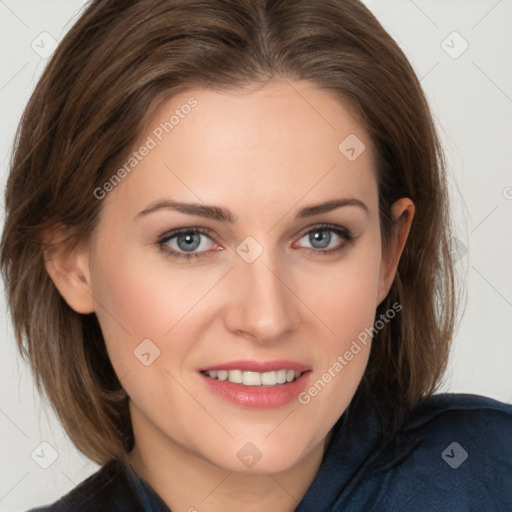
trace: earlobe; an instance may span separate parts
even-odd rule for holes
[[[407,198],[401,198],[392,204],[391,211],[394,225],[389,248],[387,254],[383,254],[380,273],[378,303],[379,304],[384,300],[392,286],[397,270],[398,264],[410,231],[415,211],[415,206],[411,199]]]
[[[95,312],[95,305],[90,284],[89,263],[89,256],[86,244],[78,244],[70,248],[68,243],[64,242],[63,228],[56,228],[45,236],[46,248],[43,252],[46,270],[59,292],[70,307],[78,313],[87,314]]]

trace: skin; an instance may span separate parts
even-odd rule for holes
[[[211,391],[198,372],[200,367],[241,359],[268,361],[287,358],[310,366],[309,384],[314,383],[349,347],[358,334],[373,325],[376,307],[389,292],[414,214],[414,204],[405,197],[394,203],[392,213],[397,222],[389,254],[382,253],[373,147],[365,131],[346,107],[331,95],[307,82],[272,81],[262,87],[222,92],[198,88],[184,92],[162,103],[149,118],[140,143],[192,96],[199,103],[103,201],[101,217],[93,238],[70,252],[60,251],[47,260],[47,270],[69,305],[80,313],[96,312],[113,366],[129,396],[136,446],[130,457],[134,468],[173,510],[240,510],[259,510],[293,511],[317,474],[329,431],[351,401],[364,372],[371,344],[366,345],[307,406],[295,401],[275,409],[250,409],[229,403]],[[162,234],[174,229],[200,226],[212,236],[201,238],[202,257],[191,260],[171,260],[158,244]],[[230,210],[238,220],[232,224],[166,209],[136,217],[153,202],[164,199],[218,205]],[[331,233],[330,249],[345,244],[341,252],[322,254],[308,236],[309,231],[323,222],[352,232],[351,244]],[[346,206],[308,218],[294,218],[299,209],[338,198],[357,198],[367,207]],[[349,161],[337,146],[350,134],[356,134],[367,148],[355,161]],[[148,367],[134,357],[134,350],[148,337],[161,353]],[[248,264],[235,250],[250,235],[264,250],[254,262]],[[247,468],[236,453],[250,441],[263,456],[253,467]],[[165,247],[180,250],[175,237]]]

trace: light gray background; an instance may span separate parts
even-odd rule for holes
[[[404,50],[421,80],[439,125],[448,159],[460,260],[457,264],[461,282],[467,282],[467,304],[457,334],[442,391],[466,392],[486,395],[507,402],[512,401],[512,249],[512,0],[365,0],[367,4]],[[0,320],[0,373],[2,380],[0,391],[0,511],[20,511],[55,500],[98,468],[77,452],[50,411],[46,412],[34,388],[29,369],[17,354],[3,296]],[[8,169],[11,142],[20,116],[38,77],[47,61],[44,57],[51,49],[51,37],[58,41],[70,27],[85,2],[78,0],[0,0],[0,50],[1,58],[0,91],[0,148],[2,189]]]

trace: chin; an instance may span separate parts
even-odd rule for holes
[[[292,439],[288,436],[287,442],[277,438],[271,442],[262,438],[253,442],[247,440],[235,442],[229,447],[218,447],[223,452],[213,454],[207,460],[212,464],[223,470],[246,474],[263,474],[284,472],[299,464],[311,451],[315,444],[315,440],[308,441]],[[227,454],[233,453],[234,457]]]

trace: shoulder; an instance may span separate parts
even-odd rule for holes
[[[512,422],[512,405],[483,396],[471,394],[465,394],[444,393],[432,396],[418,403],[411,411],[408,419],[401,433],[425,432],[434,437],[441,437],[445,434],[451,433],[468,434],[478,431],[480,440],[487,435],[495,435],[500,432],[504,433],[509,432]],[[510,441],[510,436],[504,436],[503,440],[507,446]]]
[[[474,394],[452,393],[443,393],[430,396],[417,404],[412,410],[413,419],[412,423],[419,422],[425,419],[463,414],[469,418],[478,421],[486,418],[487,416],[498,417],[508,421],[512,418],[512,404],[505,403],[488,397]]]
[[[381,494],[383,511],[392,506],[396,510],[410,510],[410,507],[424,504],[428,510],[473,510],[480,506],[482,510],[512,510],[512,405],[500,402],[487,397],[465,394],[439,394],[422,401],[412,410],[408,422],[382,452],[378,469],[373,474],[379,478],[385,475],[387,495]],[[400,503],[395,501],[397,496],[401,497]]]
[[[512,405],[483,396],[467,394],[441,394],[430,397],[417,405],[412,411],[410,419],[400,435],[402,439],[422,440],[418,447],[435,448],[447,442],[447,447],[453,444],[445,454],[443,450],[443,460],[453,467],[464,458],[464,451],[467,452],[467,460],[471,456],[476,461],[482,462],[487,459],[501,459],[508,464],[512,463]],[[452,449],[454,450],[456,461],[450,461]],[[457,444],[463,448],[465,443],[466,449],[457,451]],[[456,453],[462,454],[459,458]]]
[[[28,512],[67,512],[71,511],[82,512],[115,512],[119,511],[128,512],[143,511],[122,466],[118,461],[111,461],[53,504],[45,507],[33,509]]]
[[[471,461],[467,466],[469,468],[476,464],[482,465],[485,461],[501,461],[512,470],[512,405],[483,396],[467,394],[441,394],[432,396],[413,407],[409,420],[398,436],[398,442],[407,445],[409,440],[415,440],[416,449],[426,450],[442,448],[441,459],[450,467],[462,467],[464,460]]]

